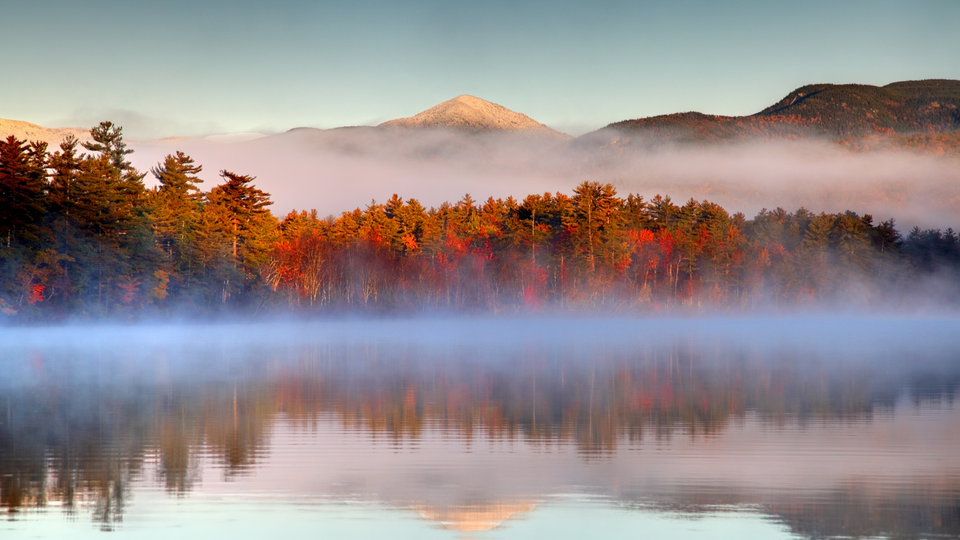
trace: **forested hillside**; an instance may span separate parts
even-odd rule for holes
[[[476,201],[469,197],[431,209],[395,195],[387,201],[326,218],[305,210],[277,219],[269,212],[270,195],[254,187],[254,177],[221,170],[222,183],[205,190],[198,176],[202,167],[182,152],[173,153],[145,174],[131,168],[120,128],[106,121],[92,130],[89,143],[69,139],[55,150],[11,137],[0,143],[0,305],[3,321],[237,313],[249,315],[279,310],[310,312],[353,310],[397,312],[454,311],[585,310],[602,313],[655,311],[665,309],[744,309],[817,305],[895,306],[915,299],[935,282],[938,302],[958,302],[960,243],[954,230],[898,231],[894,222],[852,212],[828,214],[803,209],[762,211],[751,219],[704,200],[676,204],[667,197],[619,196],[610,184],[584,182],[572,192]],[[160,185],[147,190],[144,175],[152,174]]]
[[[634,146],[651,147],[679,144],[699,144],[756,140],[785,140],[812,138],[843,141],[852,147],[863,148],[872,144],[857,142],[864,138],[881,138],[884,147],[900,147],[917,149],[944,148],[944,141],[928,140],[931,134],[946,135],[946,151],[958,146],[960,123],[960,80],[925,80],[899,82],[884,86],[817,84],[798,88],[776,103],[755,114],[747,116],[721,116],[689,112],[616,122],[583,137],[575,143],[582,147],[589,147],[610,137],[628,136]]]

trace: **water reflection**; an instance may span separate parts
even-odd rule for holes
[[[536,508],[536,504],[528,501],[495,501],[479,503],[455,505],[415,505],[414,508],[422,518],[428,521],[439,523],[445,529],[470,532],[493,530],[507,520],[513,518],[519,514],[531,512]]]
[[[500,340],[450,335],[451,326],[430,327],[422,334],[408,332],[418,324],[380,321],[344,326],[326,322],[289,328],[221,327],[146,333],[141,329],[103,329],[101,339],[43,339],[39,330],[3,347],[0,387],[0,504],[12,513],[47,515],[54,504],[70,515],[89,514],[104,531],[122,527],[123,517],[139,491],[157,485],[176,498],[199,493],[249,493],[375,501],[410,511],[443,529],[489,532],[572,493],[643,512],[682,514],[758,511],[803,536],[960,537],[960,410],[953,402],[960,380],[957,340],[928,338],[955,326],[954,321],[873,321],[851,328],[847,339],[810,343],[794,336],[801,331],[835,332],[836,323],[769,323],[757,339],[756,325],[710,332],[689,321],[645,331],[642,322],[574,321],[557,321],[518,337],[488,321],[480,323],[482,334],[510,337]]]

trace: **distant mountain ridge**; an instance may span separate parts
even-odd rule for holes
[[[82,141],[90,139],[90,132],[89,128],[48,128],[23,121],[0,119],[0,138],[5,139],[11,135],[15,136],[19,140],[46,142],[50,146],[55,148],[67,137],[71,135]]]
[[[469,95],[458,96],[410,117],[391,120],[376,126],[328,129],[303,128],[263,138],[269,140],[296,135],[312,144],[355,154],[366,154],[376,150],[369,145],[395,144],[395,140],[407,138],[396,128],[420,130],[428,137],[434,132],[487,134],[498,140],[509,134],[528,140],[536,140],[538,145],[563,148],[579,151],[609,153],[650,150],[666,147],[763,140],[821,139],[834,141],[856,150],[886,148],[898,148],[941,153],[960,153],[960,80],[932,79],[896,82],[883,86],[855,84],[813,84],[797,88],[779,101],[754,114],[745,116],[726,116],[686,112],[616,122],[576,139],[500,105]],[[46,142],[55,147],[69,134],[83,140],[89,138],[89,130],[82,128],[47,128],[20,121],[0,119],[0,138],[13,135],[22,140]],[[444,139],[408,151],[430,156],[461,152],[467,147],[491,144],[490,137],[462,137],[454,143]],[[210,141],[230,144],[256,138],[259,134],[229,134],[209,137]],[[170,142],[176,138],[159,140]]]
[[[821,84],[804,86],[792,92],[781,101],[754,115],[767,117],[794,116],[815,123],[826,132],[833,132],[842,137],[863,135],[870,131],[904,134],[947,131],[960,128],[960,80],[923,80],[898,82],[881,87],[854,84],[842,85]]]
[[[724,116],[687,112],[616,122],[578,139],[578,145],[591,146],[611,138],[621,144],[648,146],[679,143],[703,143],[760,139],[824,138],[842,140],[880,135],[910,136],[916,134],[944,133],[960,130],[960,80],[922,80],[898,82],[881,87],[856,84],[814,84],[798,88],[776,103],[755,114],[747,116]],[[623,136],[639,139],[625,142]]]

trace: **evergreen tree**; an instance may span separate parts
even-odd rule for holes
[[[149,217],[154,234],[174,272],[190,274],[196,266],[191,257],[194,233],[199,219],[203,196],[197,185],[203,181],[196,176],[203,168],[194,164],[192,158],[179,151],[174,155],[167,155],[164,162],[150,170],[160,185],[151,195]]]
[[[861,277],[870,271],[872,262],[870,248],[870,231],[872,227],[872,216],[866,215],[862,217],[853,212],[848,211],[838,216],[835,223],[837,260],[840,266],[848,275]]]
[[[122,135],[122,128],[109,121],[104,121],[90,130],[92,141],[82,143],[84,148],[107,157],[112,167],[123,173],[136,173],[130,162],[126,160],[126,156],[134,152],[127,148]]]
[[[45,175],[46,159],[46,143],[27,144],[11,135],[5,140],[0,142],[0,239],[8,250],[18,243],[25,245],[36,245],[40,240],[40,229],[45,211],[46,181]]]
[[[261,227],[261,222],[265,221],[270,214],[266,207],[273,204],[269,199],[269,194],[252,186],[251,183],[255,178],[251,176],[236,174],[222,169],[220,175],[226,182],[212,189],[208,196],[209,204],[220,212],[228,226],[231,240],[233,257],[239,261],[244,254],[240,251],[247,242],[255,240],[256,234]]]
[[[77,154],[77,148],[80,143],[73,135],[69,135],[60,145],[60,150],[51,155],[49,161],[50,176],[49,191],[49,212],[55,216],[68,216],[71,208],[77,202],[77,198],[80,194],[77,189],[77,177],[81,167],[82,156]]]
[[[830,279],[829,252],[833,230],[836,220],[834,216],[822,213],[812,218],[803,236],[801,257],[798,261],[805,283],[809,289],[817,293],[823,292]]]
[[[890,219],[882,222],[873,229],[873,243],[879,251],[880,257],[885,258],[894,256],[899,250],[903,242],[902,235],[896,230],[895,219]]]
[[[61,151],[54,174],[59,190],[69,193],[69,197],[61,197],[63,209],[68,225],[60,228],[66,236],[60,238],[65,253],[75,260],[72,281],[80,302],[104,314],[126,309],[143,300],[144,281],[152,279],[156,263],[155,244],[147,221],[146,193],[142,181],[143,175],[123,159],[131,152],[123,142],[121,129],[107,121],[90,130],[94,142],[84,143],[84,147],[99,154],[75,160],[75,146],[70,141]]]
[[[46,145],[42,143],[28,144],[11,136],[0,142],[0,311],[15,313],[44,299],[43,288],[45,284],[38,273],[38,265],[44,245],[43,223],[46,209],[46,181],[45,177]]]
[[[597,182],[584,182],[574,189],[573,205],[575,210],[566,223],[576,230],[574,241],[575,249],[585,255],[587,264],[587,271],[592,274],[596,271],[596,260],[601,245],[616,228],[618,219],[615,213],[621,201],[616,196],[616,191],[611,184],[601,184]]]
[[[271,251],[275,232],[276,220],[266,207],[272,204],[267,193],[254,187],[251,183],[256,178],[223,170],[219,173],[226,182],[213,188],[208,194],[201,219],[200,230],[202,249],[219,260],[217,266],[227,269],[222,260],[223,251],[211,243],[222,237],[227,241],[233,272],[221,271],[219,281],[220,301],[224,302],[243,285],[249,286],[259,280],[261,270],[267,266],[267,254]]]

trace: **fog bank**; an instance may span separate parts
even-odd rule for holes
[[[508,134],[482,135],[440,130],[403,130],[362,127],[321,130],[305,128],[255,140],[230,143],[184,138],[132,143],[136,153],[130,157],[139,170],[147,170],[175,150],[183,150],[204,167],[205,190],[219,182],[219,169],[257,176],[257,185],[272,195],[274,215],[282,216],[291,210],[316,209],[323,215],[339,213],[389,198],[394,193],[419,200],[428,207],[455,201],[468,193],[476,200],[550,192],[569,192],[584,180],[611,182],[622,195],[633,192],[648,199],[657,194],[668,195],[679,203],[691,198],[715,202],[732,212],[742,212],[749,218],[762,208],[782,207],[791,211],[803,206],[813,211],[840,212],[848,209],[883,220],[894,217],[903,231],[915,225],[925,228],[957,227],[956,216],[960,216],[960,159],[947,156],[932,156],[900,151],[854,153],[829,142],[805,141],[770,142],[639,149],[614,138],[593,147]]]

